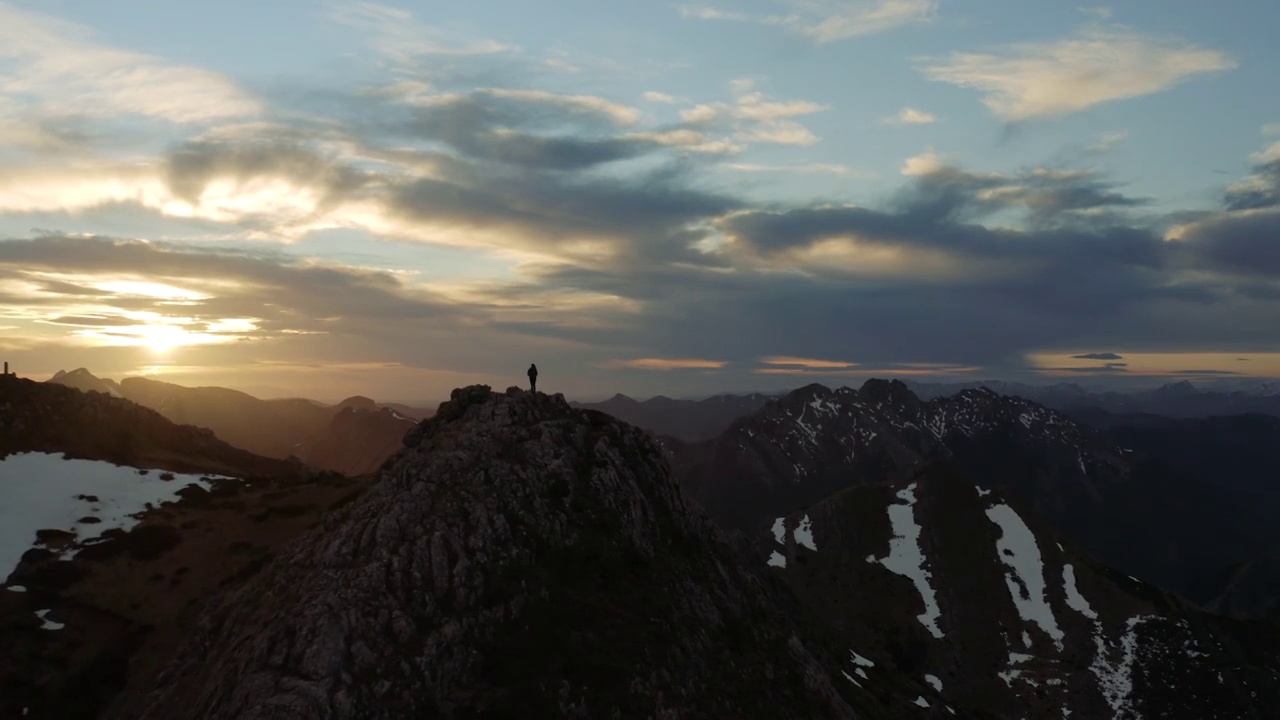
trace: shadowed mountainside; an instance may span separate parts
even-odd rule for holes
[[[309,466],[349,474],[372,472],[397,449],[405,432],[431,411],[400,406],[382,406],[367,397],[354,396],[332,406],[305,399],[283,399],[263,400],[239,391],[216,387],[187,387],[140,377],[127,378],[120,383],[96,377],[83,368],[69,372],[60,372],[48,381],[89,392],[103,392],[122,397],[154,410],[175,423],[207,428],[230,444],[262,456],[281,459],[295,457]]]
[[[262,457],[224,442],[207,429],[175,424],[158,413],[128,400],[96,392],[84,392],[57,384],[35,382],[14,376],[2,376],[0,380],[0,457],[17,452],[60,452],[72,457],[104,460],[137,467],[246,476],[299,474],[300,468],[294,463]]]

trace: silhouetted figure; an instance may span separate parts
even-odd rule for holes
[[[530,383],[531,392],[536,393],[536,384],[538,373],[538,371],[535,364],[531,364],[527,372]]]

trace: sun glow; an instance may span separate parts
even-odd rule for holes
[[[73,337],[88,345],[102,347],[135,347],[146,348],[158,355],[165,355],[181,347],[223,344],[254,338],[258,330],[258,320],[250,318],[228,318],[208,321],[189,318],[165,316],[148,312],[130,312],[125,315],[131,322],[100,327],[81,327],[70,333]]]

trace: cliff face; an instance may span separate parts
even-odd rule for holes
[[[513,388],[502,395],[478,386],[457,390],[437,415],[407,434],[404,449],[385,466],[378,485],[291,545],[238,590],[215,602],[189,644],[146,696],[121,701],[113,713],[118,718],[388,718],[421,717],[757,718],[765,707],[772,718],[845,718],[854,716],[827,673],[706,519],[686,505],[657,446],[643,432],[598,413],[574,410],[559,396],[533,396]]]

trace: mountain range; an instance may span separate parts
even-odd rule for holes
[[[1114,413],[1138,413],[1187,418],[1252,413],[1280,416],[1280,383],[1259,381],[1246,384],[1239,381],[1232,383],[1220,382],[1204,389],[1185,380],[1152,388],[1123,391],[1090,389],[1074,383],[1039,385],[997,381],[980,381],[968,383],[907,383],[921,398],[928,399],[953,395],[967,389],[986,388],[1001,394],[1025,398],[1055,409],[1066,410],[1094,408]]]
[[[1161,460],[1164,434],[1112,436],[1138,427],[1213,437],[1224,453],[1242,431],[1262,497],[1268,452],[1266,420],[1209,430],[1178,420],[1107,416],[1094,427],[1028,400],[979,389],[923,400],[902,383],[876,380],[856,389],[809,386],[764,402],[711,439],[689,442],[632,426],[603,412],[572,406],[561,396],[462,387],[427,420],[414,424],[375,473],[349,479],[333,472],[221,481],[144,512],[133,529],[98,539],[39,533],[0,593],[0,712],[6,717],[108,718],[501,717],[628,718],[1025,718],[1267,718],[1280,700],[1280,630],[1271,620],[1230,618],[1205,607],[1253,614],[1271,560],[1250,517],[1200,477],[1193,452],[1177,467]],[[202,446],[213,434],[178,425],[127,400],[13,379],[0,386],[0,410],[22,392],[64,405],[53,427],[84,411],[105,435],[144,416],[168,452],[229,463]],[[80,440],[68,433],[36,436],[45,452]],[[352,417],[370,403],[356,399],[335,413]],[[83,453],[106,453],[109,445],[86,443]]]
[[[689,441],[708,440],[721,434],[735,419],[754,412],[775,396],[761,393],[752,393],[741,395],[723,394],[700,400],[678,400],[663,396],[657,396],[644,401],[639,401],[618,393],[606,401],[595,403],[570,403],[576,407],[601,411],[656,434],[669,435]]]
[[[118,382],[96,377],[85,368],[68,372],[60,371],[47,381],[88,392],[97,392],[124,398],[156,411],[174,423],[210,429],[224,441],[264,457],[286,459],[292,456],[309,465],[351,475],[373,472],[398,445],[402,436],[420,419],[429,415],[430,411],[399,405],[381,405],[367,398],[356,396],[331,406],[305,399],[259,399],[243,392],[219,387],[189,387],[133,376]]]

